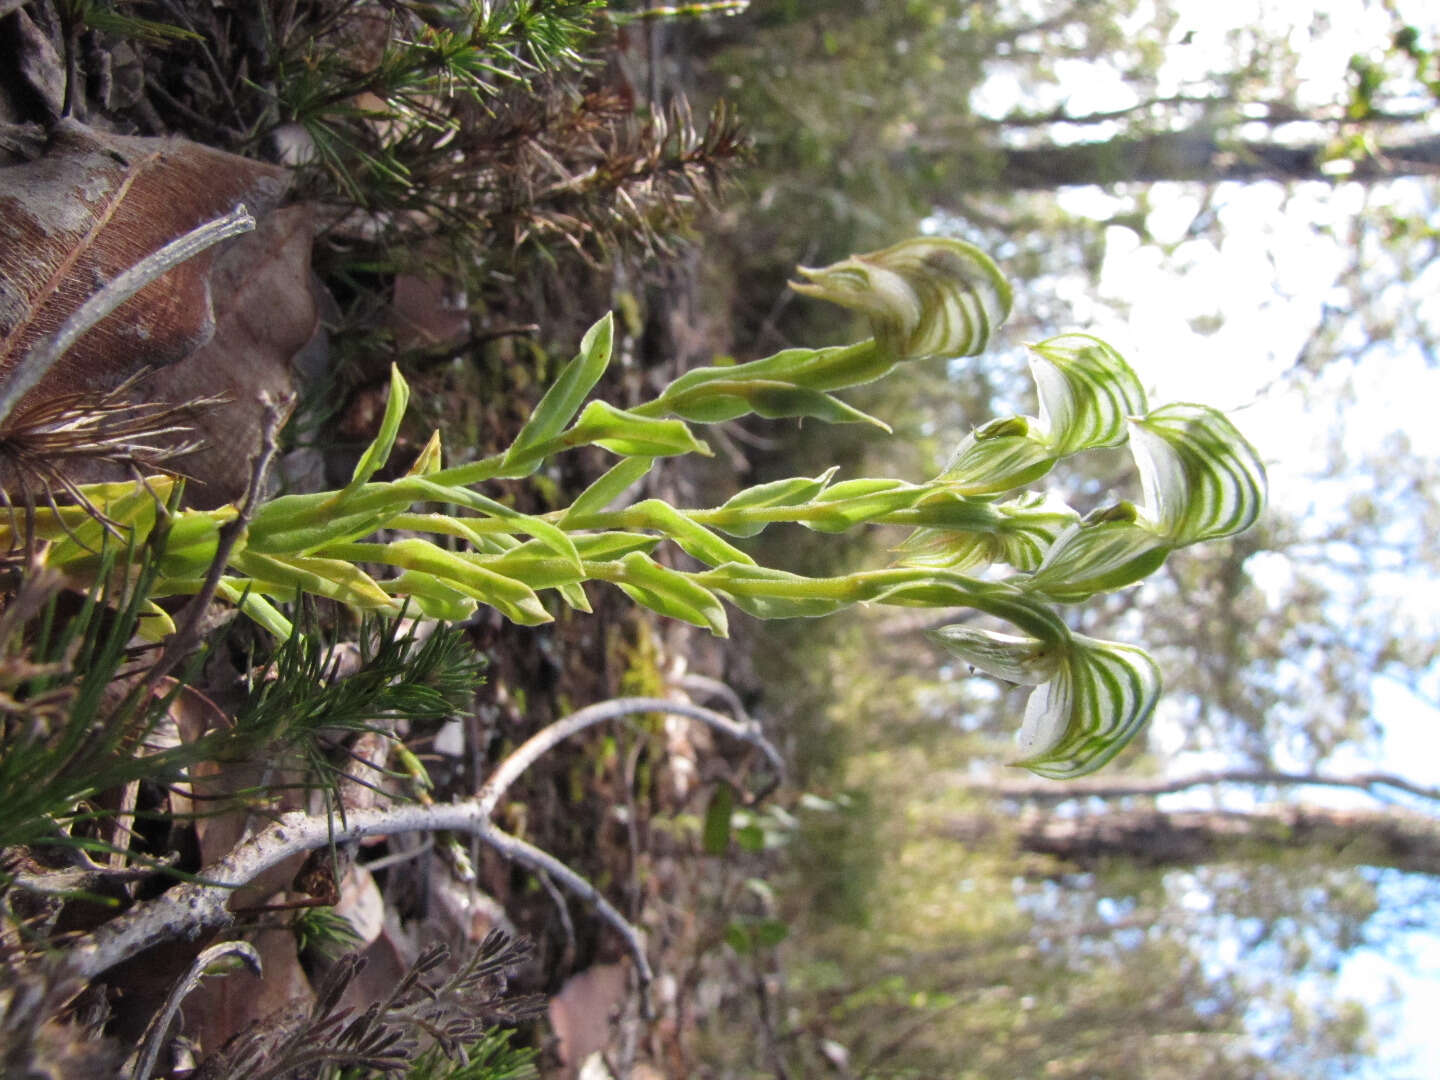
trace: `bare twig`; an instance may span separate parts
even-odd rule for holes
[[[53,367],[78,339],[133,295],[172,269],[217,243],[255,229],[255,220],[242,203],[228,214],[204,224],[165,245],[118,275],[83,303],[58,330],[32,347],[0,386],[0,424],[7,420],[20,401]]]
[[[559,967],[568,970],[573,963],[577,953],[577,938],[574,923],[564,896],[548,874],[542,873],[536,875],[554,905],[566,939],[566,947]]]
[[[738,694],[729,684],[717,679],[694,673],[686,673],[671,680],[673,685],[690,692],[709,695],[723,700],[740,723],[748,727],[754,725]]]
[[[88,981],[150,947],[168,941],[189,940],[232,923],[235,917],[227,905],[233,891],[291,856],[331,845],[408,832],[450,831],[473,834],[507,858],[549,876],[561,886],[587,902],[622,936],[633,955],[643,982],[652,977],[639,934],[589,883],[553,856],[493,826],[481,812],[478,798],[459,802],[433,805],[410,804],[348,812],[344,821],[297,811],[287,813],[242,843],[206,871],[204,879],[187,882],[117,918],[84,937],[49,962],[57,982]]]
[[[549,726],[522,745],[503,762],[474,798],[449,804],[416,804],[349,810],[342,821],[298,812],[284,814],[205,871],[205,878],[181,884],[155,900],[142,904],[78,940],[61,956],[51,961],[58,981],[89,980],[147,948],[166,941],[190,939],[230,924],[235,919],[227,904],[234,890],[292,855],[326,846],[409,832],[450,831],[472,835],[507,858],[552,879],[555,883],[588,903],[625,941],[644,986],[652,977],[640,933],[591,884],[548,853],[495,827],[489,818],[504,793],[529,765],[568,736],[604,721],[638,713],[670,713],[692,717],[761,750],[779,774],[784,765],[778,751],[756,731],[729,718],[691,704],[652,698],[622,698],[591,706]]]
[[[526,741],[501,763],[481,788],[475,798],[488,818],[505,792],[533,762],[564,740],[591,726],[625,716],[646,713],[668,713],[696,719],[736,739],[758,748],[774,768],[775,776],[757,796],[762,797],[775,787],[784,773],[784,762],[778,750],[754,727],[693,704],[665,699],[636,697],[614,699],[584,708],[546,727]]]
[[[33,894],[66,897],[78,892],[100,893],[109,883],[128,883],[146,879],[173,865],[178,856],[172,855],[152,862],[116,869],[91,863],[90,867],[32,873],[13,873],[7,879],[8,884]]]
[[[269,469],[277,451],[277,440],[281,419],[280,407],[266,396],[263,400],[264,413],[262,418],[261,447],[252,464],[252,473],[235,517],[219,528],[216,550],[201,586],[178,617],[176,631],[166,642],[161,656],[147,673],[142,684],[142,692],[148,692],[175,669],[184,658],[201,643],[203,618],[224,574],[235,545],[245,532],[258,504]]]
[[[231,956],[238,957],[258,978],[263,975],[262,963],[254,947],[247,942],[237,940],[220,943],[202,951],[185,974],[175,985],[167,997],[164,1007],[152,1018],[132,1059],[134,1063],[128,1073],[129,1080],[148,1080],[170,1028],[185,998],[196,989],[209,968],[219,960]]]

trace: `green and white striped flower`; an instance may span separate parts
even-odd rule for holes
[[[936,237],[909,239],[878,252],[854,256],[821,269],[798,268],[808,282],[790,284],[796,291],[863,312],[870,320],[875,337],[884,349],[902,358],[973,355],[983,352],[993,332],[1011,312],[1012,289],[992,260],[979,249],[955,239]]]

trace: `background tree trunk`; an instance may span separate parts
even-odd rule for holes
[[[1051,189],[1079,185],[1108,185],[1121,182],[1190,181],[1325,180],[1334,178],[1321,169],[1328,146],[1324,143],[1288,145],[1272,142],[1239,142],[1226,138],[1222,131],[1204,128],[1065,145],[981,150],[974,165],[967,163],[962,183],[968,188],[996,190]],[[1346,178],[1365,181],[1405,175],[1440,173],[1440,136],[1430,136],[1380,147],[1379,154],[1354,160]],[[936,148],[923,155],[939,161],[960,151]]]
[[[1013,826],[988,811],[951,819],[944,828],[946,834],[964,843],[975,843],[1013,827],[1016,845],[1021,851],[1051,856],[1086,869],[1114,859],[1149,867],[1251,861],[1274,861],[1281,852],[1302,852],[1327,865],[1384,867],[1425,874],[1440,874],[1440,821],[1405,811],[1359,811],[1304,807],[1285,807],[1252,812],[1202,811],[1167,813],[1151,810],[1110,809],[1104,813],[1074,817],[1024,814]]]

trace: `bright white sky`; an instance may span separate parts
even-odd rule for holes
[[[1221,241],[1183,238],[1200,205],[1199,193],[1188,185],[1154,185],[1149,227],[1162,244],[1179,245],[1167,254],[1118,226],[1109,230],[1097,296],[1092,282],[1077,282],[1069,296],[1081,327],[1114,344],[1150,385],[1157,401],[1194,400],[1231,410],[1270,468],[1272,502],[1279,508],[1316,514],[1327,510],[1312,478],[1325,470],[1327,437],[1339,416],[1346,453],[1354,460],[1378,451],[1386,434],[1406,431],[1415,452],[1440,460],[1440,429],[1433,408],[1440,399],[1440,371],[1427,367],[1419,350],[1402,340],[1367,355],[1363,393],[1345,402],[1336,378],[1332,406],[1289,392],[1282,377],[1330,303],[1345,303],[1336,283],[1351,254],[1338,240],[1365,197],[1359,185],[1302,185],[1287,191],[1274,184],[1225,185],[1217,195]],[[1315,4],[1270,0],[1171,0],[1182,15],[1175,36],[1193,32],[1189,45],[1168,47],[1159,94],[1196,93],[1209,72],[1224,68],[1236,27],[1261,25],[1262,33],[1285,36],[1299,56],[1300,103],[1329,101],[1352,52],[1381,49],[1393,23],[1380,5],[1349,0],[1334,5],[1323,33],[1313,26]],[[1338,984],[1341,994],[1381,1003],[1396,989],[1399,1001],[1389,1015],[1395,1035],[1385,1054],[1410,1060],[1381,1067],[1386,1077],[1440,1077],[1440,935],[1413,933],[1387,954],[1362,949],[1345,964]],[[1373,761],[1354,754],[1329,766],[1334,772],[1380,769],[1440,787],[1440,714],[1395,683],[1381,678],[1375,686],[1375,708],[1386,733]],[[1061,61],[1054,87],[1022,87],[1014,72],[998,69],[982,89],[975,107],[997,117],[1015,107],[1046,108],[1064,104],[1075,115],[1127,107],[1136,101],[1135,90],[1112,71],[1082,61]],[[1110,219],[1121,204],[1099,189],[1069,189],[1059,196],[1066,211],[1096,219]],[[1440,625],[1440,583],[1401,577],[1413,614]],[[1432,326],[1440,323],[1440,265],[1431,265],[1400,302],[1425,306]],[[1386,194],[1402,210],[1428,206],[1431,180],[1397,181]],[[1392,6],[1431,34],[1440,31],[1440,4],[1400,0]],[[1348,492],[1341,483],[1327,494],[1336,513]],[[1176,774],[1224,762],[1191,760],[1176,766]],[[1197,333],[1191,322],[1217,317],[1214,332]],[[1307,799],[1334,799],[1331,793],[1306,792]],[[1082,137],[1105,137],[1092,127]]]

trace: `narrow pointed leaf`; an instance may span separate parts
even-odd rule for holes
[[[695,453],[711,457],[710,448],[697,439],[683,421],[672,419],[656,419],[619,409],[597,399],[588,405],[577,423],[560,438],[564,446],[598,445],[614,453],[625,456],[650,458]]]
[[[656,529],[680,546],[688,555],[712,567],[731,562],[753,565],[753,558],[663,501],[652,499],[633,505],[624,512],[624,521],[629,527]]]
[[[231,565],[237,570],[254,578],[258,587],[273,595],[294,595],[298,591],[335,600],[355,608],[399,614],[399,605],[370,576],[351,563],[344,560],[303,556],[266,555],[246,550],[232,556]]]
[[[824,582],[785,571],[757,565],[726,565],[702,575],[705,585],[748,614],[761,619],[768,619],[824,616],[848,606],[854,601],[841,590],[826,590]]]
[[[566,604],[573,610],[588,614],[593,611],[582,583],[575,583],[557,586],[557,591]]]
[[[556,525],[536,516],[524,514],[468,488],[442,485],[421,477],[407,477],[394,482],[393,488],[413,494],[417,501],[449,502],[486,514],[503,521],[515,532],[531,536],[550,547],[552,551],[571,561],[578,571],[581,562],[570,535]]]
[[[287,640],[293,632],[293,625],[270,602],[247,586],[251,584],[241,579],[225,577],[217,584],[216,595],[234,605],[247,616],[278,639]]]
[[[409,598],[423,616],[451,622],[458,622],[469,618],[478,609],[478,602],[470,596],[441,582],[431,574],[413,570],[406,570],[396,577],[385,582],[385,588],[394,595]]]
[[[624,557],[608,577],[634,600],[657,613],[710,629],[717,637],[726,637],[728,633],[727,620],[723,606],[712,592],[681,574],[664,567],[638,552]]]
[[[755,486],[738,493],[720,507],[720,516],[726,522],[717,526],[731,535],[746,538],[758,535],[765,527],[765,521],[745,521],[737,515],[738,511],[794,506],[811,501],[826,489],[839,467],[832,467],[819,477],[814,478],[794,477]]]
[[[418,457],[406,474],[412,476],[425,476],[440,471],[443,465],[443,451],[441,437],[439,431],[434,431]]]
[[[404,569],[433,575],[440,583],[497,609],[508,619],[522,625],[538,625],[552,620],[533,590],[525,583],[502,575],[477,563],[476,557],[468,558],[462,554],[446,551],[424,540],[412,538],[384,544],[386,563]]]
[[[569,362],[543,397],[507,452],[506,460],[518,462],[531,456],[531,452],[560,434],[571,421],[610,363],[613,339],[613,316],[608,313],[583,336],[578,354]],[[539,466],[542,457],[535,457],[533,464],[528,464],[527,474]]]
[[[707,381],[668,398],[669,413],[691,421],[710,423],[722,422],[752,414],[771,419],[795,417],[812,417],[831,423],[863,422],[889,432],[888,425],[825,392],[774,379],[732,379]]]
[[[578,496],[561,519],[562,526],[587,514],[603,511],[651,470],[655,459],[644,457],[630,457],[619,462],[595,481]]]
[[[410,392],[408,384],[400,373],[398,366],[391,364],[389,394],[379,431],[357,463],[350,483],[346,485],[345,493],[352,492],[366,482],[387,462],[392,451],[409,401]]]

